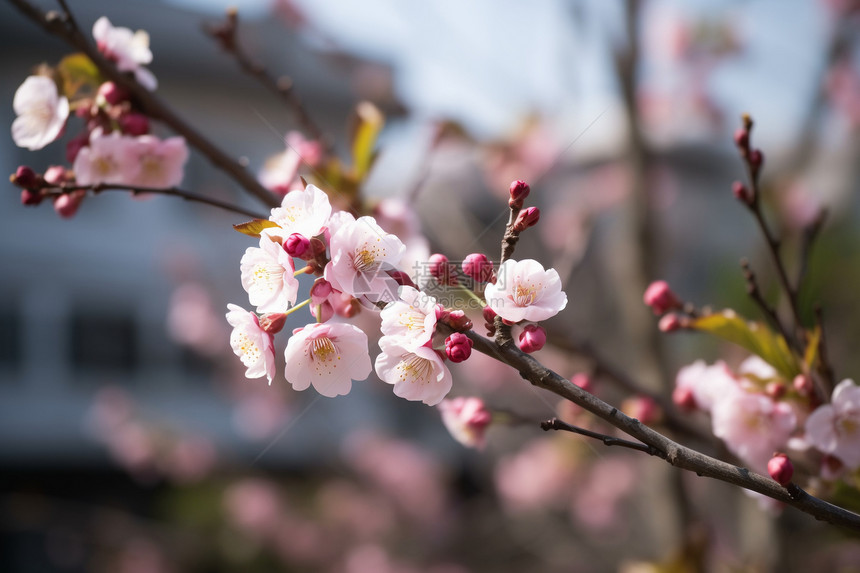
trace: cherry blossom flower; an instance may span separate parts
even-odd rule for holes
[[[513,322],[525,320],[536,322],[550,318],[563,309],[567,303],[567,296],[561,289],[561,282],[557,272],[553,269],[545,270],[540,263],[532,259],[525,259],[521,261],[507,260],[499,268],[497,274],[498,278],[496,284],[488,283],[485,289],[485,298],[489,306],[503,319]]]
[[[326,324],[310,324],[301,329],[296,329],[289,340],[285,351],[286,365],[285,376],[294,389],[300,391],[307,389],[311,385],[323,396],[332,397],[346,394],[351,390],[352,380],[365,380],[372,370],[368,349],[368,340],[366,334],[353,325],[340,323]]]
[[[398,237],[382,230],[372,217],[366,216],[341,226],[331,238],[330,248],[332,259],[325,269],[325,278],[338,290],[356,297],[365,296],[372,302],[396,299],[398,286],[396,281],[389,276],[386,271],[395,270],[401,260],[405,247]]]
[[[831,403],[819,406],[807,419],[805,427],[807,441],[821,451],[836,457],[851,469],[860,467],[860,386],[855,385],[852,380],[846,379],[839,383],[833,391]]]
[[[384,336],[378,341],[382,352],[376,359],[375,368],[378,375],[384,382],[394,385],[394,393],[399,397],[412,401],[421,401],[430,406],[438,404],[449,392],[453,383],[451,373],[437,353],[431,348],[424,346],[411,349],[403,345],[400,339]]]
[[[250,303],[256,307],[258,313],[285,312],[296,302],[299,284],[294,275],[295,268],[292,259],[280,245],[269,237],[262,236],[258,247],[248,247],[240,262],[242,287],[248,292]]]
[[[98,49],[109,59],[115,62],[118,70],[125,72],[133,72],[138,82],[150,91],[157,87],[157,80],[151,72],[142,66],[152,62],[152,53],[149,47],[149,34],[143,30],[132,32],[129,28],[121,27],[114,27],[106,17],[100,17],[93,26],[93,36],[97,43]]]
[[[89,185],[101,183],[113,183],[122,184],[134,180],[139,170],[139,164],[132,162],[132,156],[127,150],[133,139],[124,137],[115,132],[107,135],[94,130],[88,146],[81,148],[75,159],[73,167],[77,183],[84,185]]]
[[[190,155],[184,137],[172,137],[163,141],[152,135],[145,135],[134,138],[127,138],[128,144],[123,147],[129,164],[138,166],[137,172],[133,176],[126,179],[125,183],[142,187],[161,188],[173,187],[180,184],[184,175],[184,165]]]
[[[719,361],[709,367],[703,360],[698,360],[692,364],[680,369],[676,378],[676,392],[681,395],[679,389],[684,390],[688,389],[697,407],[705,412],[709,412],[719,397],[737,388],[738,384],[732,373],[724,362]]]
[[[279,225],[280,229],[275,228],[265,229],[264,233],[273,236],[278,236],[282,242],[293,233],[297,233],[306,237],[311,238],[322,233],[332,213],[331,205],[325,192],[313,185],[308,185],[306,189],[299,191],[292,191],[285,196],[280,207],[272,209],[270,219]]]
[[[775,402],[764,395],[747,392],[738,388],[728,391],[718,396],[712,408],[712,430],[715,435],[724,441],[728,449],[745,461],[754,469],[766,475],[768,463],[775,451],[784,449],[796,426],[796,415],[790,406],[783,402]]]
[[[235,304],[228,304],[229,311],[226,315],[228,323],[234,327],[230,337],[230,344],[234,352],[246,367],[246,377],[251,379],[266,376],[270,384],[275,376],[275,360],[273,340],[273,336],[262,330],[255,314],[245,310]]]
[[[31,150],[41,149],[58,138],[64,127],[69,114],[69,103],[67,97],[59,96],[55,82],[47,76],[29,76],[16,91],[13,100],[13,107],[17,116],[12,125],[12,136],[16,145]]]
[[[412,287],[402,285],[398,292],[400,299],[389,304],[381,312],[381,330],[383,335],[396,338],[405,348],[416,348],[430,342],[434,332],[437,320],[436,309],[436,299],[419,291]]]
[[[481,399],[476,397],[457,397],[450,400],[442,400],[438,406],[442,416],[443,423],[454,439],[466,447],[481,449],[485,446],[485,433],[492,420],[492,414]]]

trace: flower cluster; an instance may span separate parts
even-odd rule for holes
[[[33,150],[40,149],[60,138],[66,130],[71,108],[84,123],[84,130],[66,142],[66,157],[72,167],[53,166],[40,176],[17,177],[14,181],[23,188],[22,203],[30,205],[38,204],[47,196],[54,196],[54,205],[60,215],[67,217],[75,213],[85,194],[84,188],[97,185],[120,185],[141,188],[168,188],[177,186],[182,180],[189,153],[184,137],[173,137],[163,140],[150,133],[149,118],[138,109],[130,93],[114,82],[104,81],[94,68],[90,75],[72,74],[71,69],[89,69],[93,65],[82,53],[65,58],[54,70],[48,69],[41,73],[53,75],[36,75],[28,77],[15,93],[14,108],[17,117],[12,124],[12,135],[16,145]],[[157,84],[155,77],[143,65],[152,61],[147,32],[112,26],[108,19],[102,17],[93,26],[93,35],[102,54],[115,63],[119,71],[133,73],[140,84],[151,91]],[[50,189],[67,190],[58,195]]]

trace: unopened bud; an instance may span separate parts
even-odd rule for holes
[[[149,131],[149,120],[145,115],[133,112],[121,116],[118,120],[121,131],[126,134],[132,136],[139,136],[147,134]]]
[[[572,376],[570,380],[573,384],[577,386],[586,392],[593,393],[594,383],[592,377],[585,373],[577,373]]]
[[[764,156],[763,152],[759,149],[752,149],[749,154],[749,162],[753,172],[754,176],[758,174],[764,162]]]
[[[472,329],[472,323],[463,310],[454,310],[447,313],[445,321],[449,326],[455,330],[463,332]]]
[[[284,249],[290,256],[298,258],[305,258],[303,257],[310,249],[310,239],[298,233],[293,233],[285,240],[283,245]]]
[[[545,344],[547,339],[545,330],[541,326],[533,324],[528,324],[519,337],[519,349],[526,353],[532,353],[542,349]]]
[[[21,165],[17,168],[15,173],[10,178],[10,182],[24,189],[35,189],[39,188],[41,182],[41,178],[31,167]]]
[[[530,186],[525,182],[521,180],[516,180],[511,183],[509,191],[510,191],[509,206],[512,209],[521,209],[524,201],[530,192]]]
[[[75,215],[86,194],[82,189],[68,193],[64,193],[56,197],[53,204],[55,210],[60,217],[65,218],[70,218]]]
[[[749,145],[749,131],[743,127],[742,127],[735,130],[734,135],[734,141],[736,145],[740,150],[744,152],[748,151]]]
[[[445,339],[445,353],[448,359],[455,363],[463,362],[470,357],[473,344],[472,340],[468,338],[465,334],[457,332],[452,334]]]
[[[40,204],[44,197],[40,191],[25,189],[21,190],[21,204],[25,206],[35,206]]]
[[[540,216],[540,210],[536,207],[529,207],[519,212],[519,213],[513,227],[514,231],[521,232],[530,227],[538,223]]]
[[[777,482],[784,486],[788,485],[791,481],[793,474],[793,466],[789,458],[785,454],[779,453],[774,455],[768,463],[767,468],[770,475]]]
[[[747,205],[752,205],[754,198],[752,193],[744,184],[739,181],[735,181],[732,186],[732,191],[734,196],[741,202]]]
[[[684,411],[692,411],[698,408],[694,393],[691,387],[687,386],[676,386],[672,394],[672,399],[674,404]]]
[[[671,314],[667,314],[661,318],[658,324],[659,331],[666,333],[671,332],[685,328],[684,322],[679,315],[672,313]]]
[[[494,336],[496,331],[495,326],[495,321],[496,313],[490,306],[485,306],[482,311],[483,317],[485,321],[485,326],[487,330],[487,336]]]
[[[438,253],[429,256],[429,261],[428,269],[431,275],[442,285],[456,285],[457,281],[452,272],[452,266],[449,262],[449,260],[445,255]]]
[[[268,313],[259,318],[259,326],[267,333],[273,335],[281,331],[285,325],[287,314],[285,313]]]
[[[310,297],[313,305],[321,304],[324,301],[330,296],[333,291],[333,288],[330,282],[320,276],[314,283],[310,290]]]
[[[66,169],[62,166],[50,166],[45,172],[43,176],[46,183],[58,186],[63,184],[66,179]]]
[[[812,380],[809,376],[802,374],[798,374],[793,380],[792,384],[794,388],[800,395],[805,396],[810,396],[813,392],[814,387]]]
[[[117,105],[129,99],[129,95],[127,91],[113,82],[105,82],[98,88],[97,97],[102,99],[107,103],[111,105]]]
[[[682,305],[681,301],[671,289],[667,282],[662,280],[652,282],[644,292],[643,299],[644,303],[653,309],[654,315],[661,315],[671,310],[680,309]]]
[[[481,253],[472,253],[463,260],[461,267],[464,273],[478,283],[488,282],[492,279],[493,273],[493,263],[488,260],[487,256]]]
[[[655,401],[651,398],[646,396],[635,396],[623,401],[620,409],[629,416],[638,420],[642,423],[647,425],[655,423],[659,420],[661,412],[659,407]]]
[[[778,400],[784,396],[787,392],[787,388],[785,384],[780,382],[773,381],[766,384],[765,389],[765,394],[774,400]]]
[[[319,304],[313,304],[309,307],[312,316],[320,323],[326,322],[332,318],[335,314],[334,309],[330,302],[324,301]]]

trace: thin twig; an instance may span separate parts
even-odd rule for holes
[[[660,451],[651,446],[603,434],[572,425],[562,421],[557,418],[552,418],[541,423],[541,428],[545,431],[553,430],[566,431],[599,440],[606,446],[617,446],[632,449],[646,453],[650,455],[665,458],[665,452]]]
[[[130,192],[134,195],[145,194],[152,194],[178,197],[188,201],[204,204],[257,219],[265,219],[267,216],[233,204],[188,191],[173,187],[169,188],[150,188],[138,186],[104,183],[89,185],[70,184],[55,186],[47,186],[45,196],[53,197],[78,191],[87,191],[97,194],[107,191],[121,191]]]
[[[754,273],[751,268],[748,259],[741,259],[741,265],[746,283],[747,293],[759,307],[766,319],[770,322],[772,326],[778,330],[787,343],[793,347],[802,354],[802,349],[800,349],[794,337],[789,335],[778,315],[773,307],[764,299],[758,284]]]
[[[287,76],[277,78],[268,71],[266,67],[254,59],[239,45],[238,36],[238,11],[234,8],[229,8],[224,21],[213,25],[204,25],[204,31],[213,39],[217,41],[225,52],[232,56],[243,72],[256,79],[260,84],[283,100],[287,106],[293,113],[302,129],[321,144],[329,154],[333,151],[331,143],[325,135],[323,131],[311,117],[295,90],[292,79]]]
[[[819,363],[819,371],[822,377],[824,395],[822,398],[826,401],[835,386],[835,375],[832,366],[829,361],[826,341],[826,337],[823,320],[823,312],[820,304],[816,304],[814,309],[816,324],[820,331],[817,350]]]
[[[801,265],[798,274],[796,282],[796,291],[799,292],[801,288],[809,268],[809,262],[812,248],[828,216],[828,211],[822,208],[811,223],[804,228],[801,245],[800,260]]]
[[[105,58],[80,30],[70,12],[62,16],[56,12],[44,12],[25,0],[7,0],[24,15],[50,34],[59,38],[88,57],[105,77],[119,85],[130,93],[141,110],[150,117],[161,120],[201,153],[216,167],[223,171],[244,189],[269,207],[277,207],[279,203],[278,199],[238,162],[223,151],[184,120],[171,109],[161,99],[138,83],[131,74],[120,72],[112,62]]]

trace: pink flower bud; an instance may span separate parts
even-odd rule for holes
[[[41,180],[40,176],[30,167],[21,165],[17,168],[15,173],[10,178],[10,182],[24,189],[36,189],[40,186]]]
[[[802,374],[798,374],[794,379],[792,383],[793,386],[796,391],[803,396],[808,396],[812,395],[814,389],[812,380],[809,376]]]
[[[676,386],[672,394],[673,403],[682,410],[688,412],[696,410],[698,408],[693,390],[690,386]]]
[[[737,147],[743,151],[748,150],[749,144],[749,132],[744,128],[742,127],[735,130],[734,135],[734,141]]]
[[[68,141],[66,145],[66,158],[69,163],[73,164],[78,154],[81,149],[88,146],[89,142],[89,134],[85,132]]]
[[[536,207],[530,207],[521,211],[518,215],[513,227],[514,231],[521,232],[530,227],[538,223],[540,216],[540,210]]]
[[[764,161],[764,157],[763,152],[759,149],[754,149],[750,151],[749,157],[749,161],[754,173],[758,172],[762,166]]]
[[[588,374],[584,373],[577,373],[572,376],[570,380],[573,384],[585,391],[591,393],[593,392],[593,386],[594,386],[592,378]]]
[[[62,166],[50,166],[45,172],[43,176],[45,182],[51,185],[62,185],[66,179],[66,169]]]
[[[786,385],[780,382],[773,381],[766,384],[765,389],[765,394],[774,400],[778,400],[786,394],[787,390]]]
[[[320,304],[313,304],[309,307],[312,316],[321,323],[327,322],[329,320],[333,317],[335,313],[332,304],[326,300],[321,302]]]
[[[735,181],[732,186],[732,191],[734,196],[741,202],[748,205],[751,205],[753,201],[753,197],[751,192],[744,184],[739,181]]]
[[[23,189],[21,193],[21,204],[25,206],[35,206],[40,204],[44,197],[40,191],[36,191],[27,189]]]
[[[490,306],[485,306],[482,311],[483,317],[485,321],[485,326],[488,332],[486,336],[494,336],[495,332],[495,324],[494,320],[496,316],[495,312]]]
[[[510,193],[509,206],[513,209],[521,209],[524,201],[530,192],[530,186],[522,180],[517,180],[512,182],[509,189]]]
[[[313,305],[320,304],[330,296],[333,291],[332,284],[323,278],[318,278],[314,283],[310,290],[310,297]]]
[[[273,335],[279,332],[283,329],[287,317],[287,313],[268,313],[259,318],[258,322],[261,328],[267,333]]]
[[[661,315],[671,310],[682,308],[682,303],[671,289],[666,281],[659,280],[651,283],[647,288],[643,296],[644,303],[651,307],[655,315]]]
[[[658,327],[660,331],[666,333],[675,331],[684,328],[681,318],[675,313],[665,315],[659,320]]]
[[[637,419],[642,423],[647,425],[652,424],[659,420],[661,412],[659,407],[655,401],[651,398],[646,396],[635,396],[622,401],[621,410],[631,417]]]
[[[470,357],[473,344],[472,340],[462,333],[456,332],[447,337],[445,341],[445,354],[452,362],[457,363],[463,362]]]
[[[458,397],[450,400],[444,399],[438,406],[442,415],[443,423],[451,434],[457,441],[465,446],[479,449],[484,447],[486,430],[492,422],[492,414],[481,399],[476,397]]]
[[[80,190],[69,193],[64,193],[56,197],[53,204],[55,210],[60,217],[65,218],[72,218],[76,213],[85,196],[85,191]]]
[[[491,281],[493,274],[493,263],[488,260],[487,256],[481,253],[473,253],[464,258],[461,267],[463,272],[477,282],[481,283]]]
[[[298,258],[302,258],[310,249],[310,240],[306,237],[298,233],[293,233],[285,239],[283,246],[288,255]]]
[[[779,453],[779,454],[774,455],[768,463],[767,468],[770,475],[777,482],[784,486],[788,485],[791,481],[793,474],[793,466],[788,457],[784,454]]]
[[[132,136],[139,136],[147,134],[149,131],[149,120],[145,115],[133,112],[121,116],[118,120],[121,131],[126,134]]]
[[[546,342],[546,332],[541,326],[533,324],[528,324],[519,337],[519,346],[522,351],[526,353],[532,353],[542,349]]]
[[[445,318],[445,322],[454,329],[461,332],[466,331],[472,328],[472,323],[463,310],[454,310],[448,312]]]
[[[431,275],[442,285],[456,285],[457,283],[456,279],[452,274],[452,266],[449,262],[449,258],[442,254],[437,253],[430,256],[428,269]]]
[[[105,82],[98,89],[97,95],[103,98],[109,105],[117,105],[129,99],[129,95],[127,91],[113,82]]]

